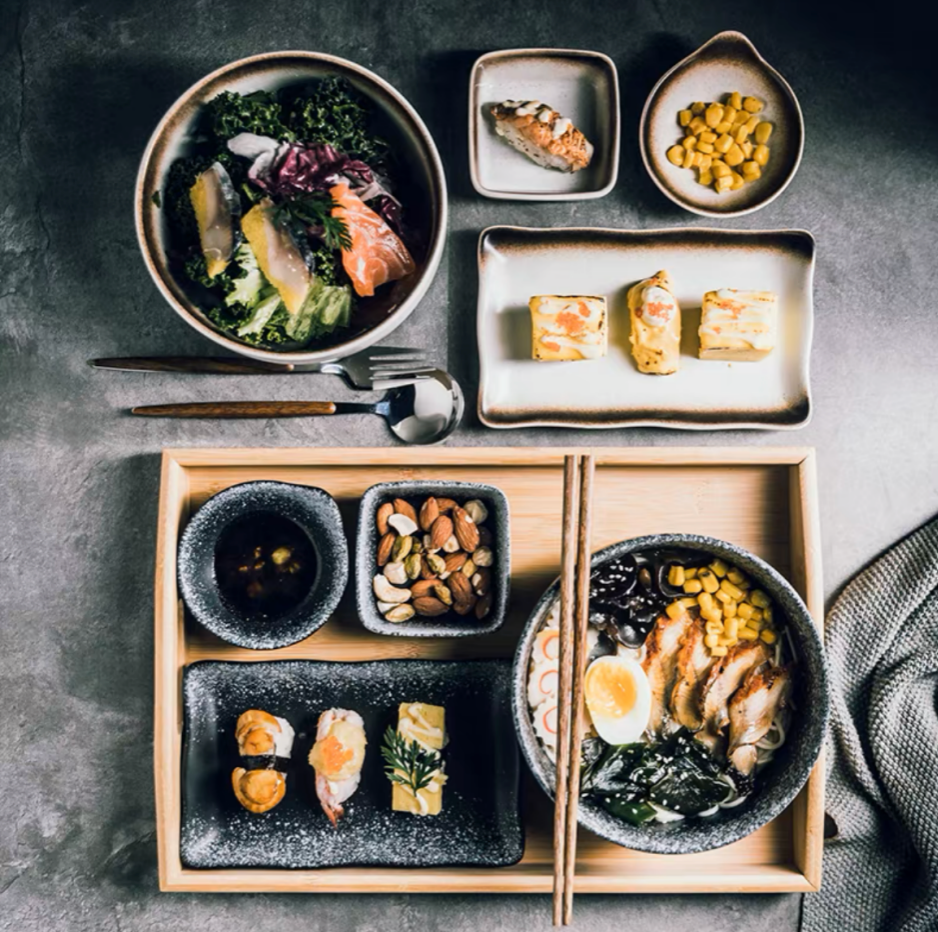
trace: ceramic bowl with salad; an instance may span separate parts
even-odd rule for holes
[[[149,271],[166,299],[197,330],[230,350],[268,361],[301,363],[340,358],[380,341],[409,315],[428,289],[441,257],[446,228],[446,188],[440,159],[430,133],[408,102],[380,77],[350,62],[320,53],[285,52],[261,55],[227,65],[193,86],[171,107],[151,138],[138,174],[136,209],[138,238]]]

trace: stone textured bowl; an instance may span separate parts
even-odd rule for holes
[[[744,803],[706,819],[687,819],[674,823],[633,826],[588,801],[581,799],[578,809],[579,823],[603,838],[630,849],[663,854],[685,854],[718,848],[741,839],[773,820],[794,800],[808,778],[822,747],[829,714],[828,682],[822,641],[805,605],[789,583],[766,562],[738,546],[709,537],[684,534],[660,534],[631,539],[607,547],[593,555],[591,564],[593,568],[627,553],[661,547],[678,547],[705,552],[739,567],[770,595],[785,617],[798,658],[798,673],[794,696],[797,712],[785,744],[761,773],[756,792]],[[559,579],[550,586],[533,611],[520,638],[514,662],[513,713],[522,751],[540,786],[553,798],[555,783],[554,765],[543,751],[533,729],[527,702],[527,682],[534,637],[559,594]]]
[[[408,101],[384,79],[355,63],[331,55],[306,51],[269,52],[227,64],[190,87],[169,109],[154,131],[142,159],[135,190],[135,213],[137,236],[146,266],[164,298],[184,320],[209,339],[231,351],[276,364],[322,362],[347,356],[383,340],[409,316],[429,288],[442,256],[447,226],[447,194],[442,164],[430,132]],[[189,152],[203,105],[226,90],[245,94],[259,90],[274,91],[334,75],[346,78],[373,107],[377,127],[391,145],[396,161],[395,183],[414,237],[415,274],[382,290],[381,294],[358,302],[352,328],[334,334],[313,349],[280,352],[247,344],[217,329],[193,300],[192,286],[182,273],[177,275],[161,210],[153,201],[153,195],[162,190],[168,170],[176,158]]]
[[[508,501],[503,492],[494,486],[471,482],[416,480],[380,483],[369,488],[361,499],[355,557],[355,594],[358,613],[365,627],[374,633],[410,637],[462,637],[491,633],[502,625],[507,611],[510,583],[510,546]],[[415,617],[408,622],[390,623],[378,612],[371,582],[378,570],[375,560],[378,541],[376,514],[379,505],[398,497],[413,501],[430,495],[450,497],[461,503],[474,499],[480,500],[487,506],[489,513],[487,524],[494,536],[495,561],[493,565],[493,605],[490,613],[485,619],[477,620],[474,615],[461,617],[451,612],[439,619]]]
[[[348,547],[338,506],[332,497],[322,489],[273,481],[255,481],[232,486],[213,496],[196,513],[183,532],[178,553],[178,582],[185,604],[195,619],[223,640],[246,648],[271,649],[296,643],[320,628],[332,615],[346,587],[349,567]],[[317,557],[316,576],[307,595],[297,606],[282,616],[265,621],[243,615],[223,600],[218,588],[215,569],[216,546],[223,531],[239,518],[265,513],[288,519],[300,527],[310,540]]]
[[[779,196],[791,182],[800,164],[804,146],[804,122],[799,103],[790,85],[758,52],[748,38],[738,31],[721,32],[664,74],[649,94],[641,118],[639,136],[642,159],[652,180],[668,198],[693,213],[714,217],[737,217],[762,208]],[[775,128],[768,142],[770,157],[761,177],[737,190],[719,194],[712,188],[697,183],[697,170],[673,166],[666,157],[666,151],[684,137],[678,122],[678,110],[689,108],[693,101],[722,101],[724,95],[734,91],[761,99],[766,106],[759,116],[772,123]]]

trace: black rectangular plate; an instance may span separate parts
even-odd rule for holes
[[[509,866],[523,855],[523,834],[519,805],[519,755],[511,711],[511,661],[451,661],[389,660],[352,663],[309,661],[233,662],[203,661],[184,670],[184,735],[182,761],[181,859],[186,868],[314,868],[348,866]],[[380,747],[385,728],[397,723],[398,703],[418,701],[444,706],[449,743],[444,752],[447,777],[441,815],[423,818],[391,810],[391,785],[384,774]],[[252,707],[286,718],[296,731],[285,800],[266,814],[249,814],[234,798],[230,773],[239,763],[234,733],[237,716]],[[357,711],[363,717],[368,743],[360,787],[346,804],[346,815],[334,829],[315,796],[313,769],[306,763],[320,713],[333,706]]]

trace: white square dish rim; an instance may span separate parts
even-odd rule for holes
[[[469,164],[471,181],[475,191],[485,197],[498,200],[535,201],[577,201],[597,199],[603,197],[612,191],[618,180],[621,132],[620,94],[617,68],[611,57],[600,51],[578,49],[537,47],[518,48],[495,50],[480,55],[473,64],[470,74],[469,105]],[[482,183],[479,173],[479,144],[480,120],[476,78],[480,68],[488,61],[507,58],[515,56],[557,58],[579,56],[598,59],[609,71],[611,78],[610,87],[613,122],[609,147],[610,171],[607,179],[601,187],[584,191],[564,192],[528,192],[496,189],[490,188]]]
[[[719,227],[658,227],[646,229],[626,229],[611,227],[533,227],[510,224],[493,224],[481,230],[477,244],[477,273],[479,281],[476,319],[477,347],[479,362],[479,388],[477,396],[477,416],[485,427],[498,430],[510,430],[549,427],[558,428],[600,430],[651,427],[673,430],[700,431],[750,430],[791,431],[807,427],[813,416],[813,400],[810,377],[810,364],[814,331],[814,309],[813,296],[817,241],[810,231],[799,228],[761,229],[730,229]],[[534,418],[507,423],[494,420],[486,414],[483,399],[491,364],[486,358],[482,343],[482,324],[485,313],[485,292],[483,286],[483,246],[487,237],[496,232],[557,235],[605,234],[647,236],[693,234],[756,236],[796,235],[805,237],[810,244],[811,252],[807,267],[806,285],[809,300],[803,353],[799,357],[799,379],[804,389],[806,413],[802,420],[791,423],[777,423],[751,418],[713,423],[678,418],[626,417],[600,423],[588,420]]]

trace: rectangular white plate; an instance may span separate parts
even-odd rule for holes
[[[602,197],[616,184],[619,156],[619,103],[617,71],[611,59],[599,52],[553,49],[518,49],[488,53],[477,60],[471,72],[469,114],[470,168],[473,185],[478,193],[496,199],[536,200],[576,200]],[[567,173],[539,166],[496,135],[490,106],[507,99],[543,101],[571,120],[594,146],[594,154],[589,166],[579,172]]]
[[[480,362],[479,418],[490,428],[557,426],[596,428],[651,426],[685,429],[793,429],[806,425],[811,413],[809,366],[813,326],[813,278],[816,242],[808,232],[791,230],[759,232],[699,228],[641,231],[576,228],[542,229],[500,226],[486,228],[479,238],[479,298],[477,328]],[[705,291],[722,288],[775,291],[779,297],[778,341],[773,353],[760,362],[703,361],[697,358],[700,305]],[[605,294],[609,317],[609,350],[604,359],[557,363],[532,361],[528,299],[535,294]],[[669,377],[639,373],[630,354],[630,327],[626,296],[629,286],[664,268],[670,273],[682,311],[681,369]]]

